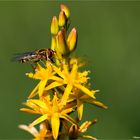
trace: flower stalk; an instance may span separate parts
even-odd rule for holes
[[[81,122],[85,111],[84,106],[87,102],[88,103],[101,108],[107,109],[107,106],[97,100],[95,95],[98,90],[91,89],[89,81],[89,71],[81,71],[79,67],[83,67],[83,62],[80,62],[79,59],[71,55],[76,49],[78,37],[77,39],[77,30],[74,26],[69,34],[68,29],[70,21],[70,9],[65,5],[63,3],[60,7],[59,17],[53,16],[51,24],[51,33],[52,37],[51,48],[55,52],[54,57],[52,62],[48,60],[36,63],[36,67],[34,72],[25,73],[28,77],[39,81],[35,88],[31,92],[24,104],[26,107],[19,109],[22,111],[28,113],[34,114],[34,115],[38,114],[40,116],[28,125],[19,125],[20,128],[32,134],[35,140],[41,140],[52,139],[52,140],[69,138],[76,139],[81,137],[95,140],[96,138],[88,135],[84,135],[88,128],[90,126],[96,123],[97,119],[91,120],[93,121],[88,121],[88,120],[81,125],[78,124]],[[70,116],[74,112],[75,117]],[[39,129],[36,128],[36,125],[39,125]]]

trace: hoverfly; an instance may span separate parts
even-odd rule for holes
[[[25,63],[29,62],[33,63],[46,60],[47,61],[48,60],[52,62],[54,62],[53,59],[54,55],[56,52],[49,48],[47,49],[41,49],[30,52],[24,53],[20,55],[18,55],[15,59],[21,63]]]

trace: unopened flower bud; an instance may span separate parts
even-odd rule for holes
[[[52,36],[51,45],[51,49],[54,50],[55,50],[56,46],[56,37],[54,36]]]
[[[76,139],[78,136],[78,126],[74,124],[72,124],[69,130],[69,138],[74,139]]]
[[[93,100],[92,103],[93,104],[99,107],[106,109],[109,108],[107,106],[100,102],[95,100]]]
[[[61,25],[61,27],[65,25],[66,21],[66,17],[64,12],[62,11],[60,11],[58,23],[60,27]]]
[[[70,11],[68,7],[66,5],[62,4],[60,6],[61,12],[62,10],[65,14],[68,19],[70,16]]]
[[[51,26],[51,32],[53,35],[57,35],[59,29],[58,26],[58,21],[56,16],[55,15],[52,19]]]
[[[76,48],[77,38],[77,33],[75,28],[73,28],[69,34],[68,38],[67,39],[67,45],[69,49],[70,53],[71,52]]]
[[[57,52],[61,54],[62,55],[66,54],[67,52],[66,44],[65,37],[65,33],[64,29],[60,31],[59,30],[57,37]]]

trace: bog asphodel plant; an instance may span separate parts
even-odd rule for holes
[[[39,82],[30,94],[27,100],[24,104],[27,108],[21,108],[20,110],[24,112],[35,114],[39,114],[38,118],[28,125],[19,125],[20,128],[27,131],[33,135],[34,139],[38,140],[57,139],[63,139],[67,138],[71,139],[76,139],[81,137],[86,138],[92,139],[96,139],[94,136],[84,135],[84,132],[87,131],[88,127],[92,125],[97,122],[97,119],[92,119],[94,120],[84,122],[81,126],[79,123],[82,119],[84,111],[84,104],[89,103],[96,106],[106,109],[107,107],[102,103],[96,100],[95,94],[99,91],[91,89],[90,84],[87,79],[91,78],[88,76],[90,71],[81,71],[79,68],[83,66],[83,62],[79,61],[80,60],[71,54],[75,51],[77,44],[77,32],[76,28],[72,28],[72,30],[67,34],[68,29],[70,24],[70,11],[66,5],[62,4],[60,7],[59,17],[53,16],[51,24],[51,36],[52,34],[51,49],[55,52],[54,56],[53,61],[46,60],[41,63],[38,62],[34,72],[26,73],[27,76],[36,80],[39,80]],[[75,112],[75,118],[70,115]],[[39,130],[34,126],[39,125]]]

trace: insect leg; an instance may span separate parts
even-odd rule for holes
[[[37,68],[37,63],[35,62],[31,62],[31,66],[34,72],[35,72],[36,66]]]

